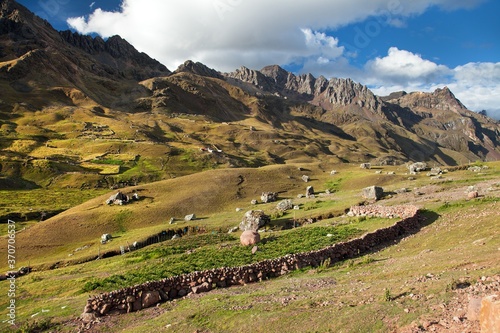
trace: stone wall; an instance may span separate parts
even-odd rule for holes
[[[417,209],[415,206],[407,205],[392,206],[370,205],[366,205],[362,206],[352,206],[347,214],[350,216],[369,216],[387,218],[407,218],[413,216],[417,213]]]
[[[387,242],[391,242],[420,228],[422,220],[415,206],[407,206],[405,210],[406,215],[413,211],[413,214],[389,227],[380,229],[349,241],[338,243],[320,250],[288,255],[280,258],[272,259],[240,267],[220,268],[181,275],[101,294],[89,298],[82,315],[83,320],[91,320],[95,317],[112,314],[121,314],[136,311],[177,298],[183,297],[191,293],[200,293],[209,291],[215,288],[222,288],[256,282],[284,275],[290,271],[306,267],[316,267],[322,264],[325,260],[329,259],[331,264],[366,253]],[[379,212],[385,213],[387,208],[378,208]]]

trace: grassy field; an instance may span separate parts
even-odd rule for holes
[[[18,326],[49,326],[51,331],[74,332],[79,324],[72,320],[82,312],[88,294],[200,269],[240,265],[285,254],[319,248],[395,223],[390,219],[342,217],[345,209],[363,200],[360,194],[363,187],[376,184],[384,187],[386,194],[380,204],[412,203],[429,211],[430,223],[418,233],[378,252],[330,266],[301,270],[277,279],[235,288],[216,290],[204,295],[194,295],[139,312],[107,319],[97,329],[104,332],[125,331],[194,332],[241,332],[251,323],[254,332],[281,332],[290,327],[299,332],[389,332],[412,324],[417,325],[440,314],[454,296],[453,286],[456,281],[474,281],[483,276],[500,274],[498,259],[499,229],[500,166],[499,162],[486,164],[490,167],[479,174],[465,170],[446,173],[439,181],[421,174],[409,181],[404,167],[386,167],[375,170],[363,170],[356,166],[324,163],[268,166],[263,168],[214,170],[126,189],[127,194],[136,190],[143,199],[126,206],[107,206],[103,202],[113,191],[97,197],[43,222],[33,225],[16,235],[18,265],[47,266],[56,262],[62,263],[58,269],[33,272],[16,280],[16,303]],[[271,213],[276,204],[249,204],[264,191],[278,191],[280,198],[290,198],[301,208],[273,220],[264,233],[260,251],[252,256],[249,248],[239,246],[239,233],[228,234],[227,229],[238,225],[244,212],[252,208]],[[65,261],[88,256],[109,249],[115,249],[164,230],[182,228],[195,225],[205,232],[157,244],[120,256],[64,267]],[[329,214],[337,217],[294,229],[283,230],[286,221]],[[314,185],[317,194],[315,199],[296,198],[309,185]],[[465,200],[468,186],[475,186],[481,195],[477,200]],[[99,245],[99,236],[110,231],[115,238],[107,244]],[[182,221],[183,216],[195,212],[199,219],[191,222]],[[5,318],[7,298],[1,298],[0,315]],[[0,294],[8,294],[8,284],[0,282]],[[300,178],[304,174],[311,175],[311,181],[305,184]],[[405,186],[407,192],[398,195],[392,192]],[[167,223],[172,216],[178,218],[174,225]],[[0,327],[7,329],[7,322],[0,322]],[[339,171],[336,175],[329,175],[332,169]],[[323,193],[328,188],[333,194]]]

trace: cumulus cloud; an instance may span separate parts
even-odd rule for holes
[[[157,59],[171,69],[175,69],[178,65],[188,59],[202,62],[221,71],[230,71],[242,65],[252,68],[259,68],[271,64],[288,64],[300,58],[309,59],[315,50],[316,59],[322,58],[331,60],[337,57],[342,50],[337,46],[335,38],[322,34],[327,29],[333,29],[353,23],[362,21],[369,17],[381,17],[391,24],[402,24],[400,18],[420,13],[430,6],[435,5],[446,7],[455,2],[451,0],[423,0],[419,1],[405,0],[316,0],[291,2],[283,0],[268,1],[264,0],[245,1],[241,0],[123,0],[120,10],[111,13],[97,8],[90,16],[70,18],[67,22],[73,28],[82,33],[97,33],[104,37],[119,34],[138,49]],[[462,0],[469,5],[471,0]]]
[[[391,47],[388,51],[388,55],[384,57],[378,57],[368,62],[365,67],[370,74],[375,78],[389,84],[408,84],[422,83],[431,84],[452,72],[446,66],[437,64],[431,61],[424,59],[419,55],[405,50],[400,50],[395,47]]]

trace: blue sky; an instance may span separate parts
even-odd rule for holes
[[[310,72],[316,76],[337,77],[349,77],[370,87],[376,94],[383,95],[397,90],[416,91],[430,91],[447,85],[466,106],[475,111],[485,109],[496,118],[500,118],[500,22],[497,17],[500,12],[500,0],[300,0],[292,2],[283,0],[119,0],[98,1],[42,0],[18,0],[38,15],[46,19],[58,30],[72,29],[84,33],[98,34],[107,37],[118,34],[142,51],[157,59],[172,70],[188,59],[201,62],[220,71],[232,71],[241,66],[258,69],[266,65],[277,64],[296,73]]]

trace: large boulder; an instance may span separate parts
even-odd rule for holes
[[[250,230],[246,230],[241,234],[240,239],[241,244],[244,246],[254,245],[260,242],[260,235],[258,232]]]
[[[362,192],[363,197],[368,200],[378,200],[382,197],[383,193],[383,188],[376,186],[369,186],[371,187],[364,188]]]
[[[122,191],[120,191],[115,194],[111,196],[106,200],[106,204],[110,205],[112,204],[119,205],[123,205],[129,202],[129,197],[121,192]]]
[[[315,192],[313,186],[308,186],[306,189],[306,195],[305,193],[306,198],[314,198],[315,194]]]
[[[264,203],[268,203],[273,202],[277,200],[277,193],[273,192],[263,192],[261,196],[261,201]]]
[[[427,168],[427,164],[424,162],[417,162],[408,166],[408,168],[410,172],[410,174],[415,174],[418,172],[425,171]]]
[[[249,230],[256,231],[261,227],[265,225],[270,222],[270,217],[267,215],[261,210],[251,210],[246,212],[239,226],[240,230],[245,231]]]
[[[143,293],[142,298],[142,308],[147,308],[157,304],[161,301],[160,295],[158,291],[149,291],[145,293]]]
[[[293,204],[292,200],[288,199],[284,199],[286,200],[283,200],[277,204],[276,209],[281,211],[285,211],[289,210],[293,208]]]

